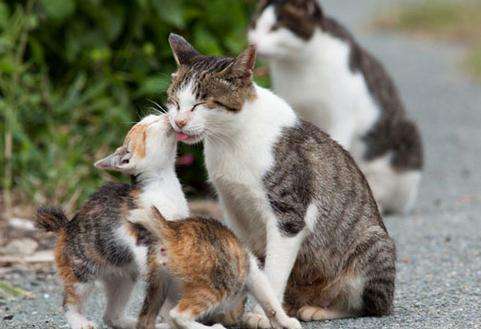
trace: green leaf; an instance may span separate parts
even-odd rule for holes
[[[55,20],[63,20],[73,14],[75,10],[75,4],[74,0],[41,0],[41,3],[48,17]]]
[[[145,79],[135,94],[136,97],[150,95],[156,95],[160,94],[166,90],[170,83],[170,79],[168,75],[159,75],[155,76],[152,76]]]
[[[211,55],[218,55],[222,54],[222,50],[216,38],[207,30],[203,26],[198,26],[194,33],[194,42],[198,49],[202,52]]]
[[[172,25],[177,28],[181,29],[185,27],[185,23],[183,13],[183,8],[182,1],[176,0],[154,0],[153,5],[158,15],[163,21]]]
[[[0,28],[4,28],[8,25],[9,11],[9,10],[6,4],[2,2],[0,2]]]

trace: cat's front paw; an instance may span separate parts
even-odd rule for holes
[[[254,312],[248,312],[244,314],[242,321],[247,328],[252,329],[269,329],[271,328],[271,324],[268,318],[263,314],[256,313]]]

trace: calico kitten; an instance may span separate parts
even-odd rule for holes
[[[300,329],[301,325],[296,319],[288,317],[271,289],[266,277],[259,268],[254,257],[248,253],[232,232],[216,220],[207,218],[193,217],[177,221],[167,221],[154,206],[152,211],[153,216],[143,216],[139,222],[138,213],[133,222],[138,234],[138,244],[147,246],[150,271],[164,277],[170,277],[170,282],[165,280],[158,283],[175,285],[179,293],[175,306],[170,310],[169,315],[172,327],[198,329],[210,327],[196,321],[203,319],[211,322],[216,314],[227,313],[241,305],[238,317],[242,315],[246,290],[252,294],[261,305],[275,328]],[[238,318],[232,318],[231,326],[237,324]],[[211,328],[225,328],[220,324],[215,324]],[[155,300],[155,294],[146,297]],[[154,320],[157,313],[150,315]]]
[[[40,208],[37,213],[37,221],[39,226],[58,235],[55,252],[55,257],[58,273],[64,286],[64,296],[63,305],[66,318],[72,329],[87,329],[94,328],[94,324],[85,317],[83,306],[95,281],[100,281],[104,283],[107,302],[104,318],[106,324],[115,328],[131,329],[136,328],[136,320],[124,318],[124,310],[139,273],[147,274],[148,257],[146,246],[137,245],[135,232],[127,220],[133,211],[156,205],[168,219],[184,218],[189,215],[187,203],[175,173],[176,137],[165,116],[150,116],[146,117],[132,128],[125,139],[124,144],[108,157],[96,163],[99,168],[117,170],[135,177],[135,184],[122,184],[108,183],[91,196],[72,219],[68,220],[62,210],[55,208]],[[149,294],[162,294],[162,287],[156,283],[162,280],[155,275],[147,275]],[[145,322],[146,314],[151,314],[158,306],[146,299],[140,315],[140,323]]]
[[[182,37],[172,34],[169,39],[178,67],[168,91],[169,117],[179,139],[190,144],[203,141],[206,167],[225,213],[226,223],[257,257],[265,259],[265,271],[278,299],[283,302],[289,313],[306,321],[368,315],[377,316],[389,314],[392,310],[395,281],[395,246],[385,227],[366,180],[348,153],[315,126],[299,119],[287,103],[269,91],[253,83],[252,74],[255,61],[255,49],[250,47],[236,58],[206,56],[199,53]],[[269,323],[257,306],[255,312],[247,315],[253,325],[265,328]]]
[[[256,46],[259,54],[268,59],[274,91],[289,102],[302,118],[320,127],[352,154],[366,177],[381,208],[389,212],[407,212],[411,210],[415,202],[423,164],[423,155],[420,135],[415,123],[408,119],[396,87],[380,62],[361,46],[347,30],[335,20],[324,14],[317,0],[262,0],[254,17],[248,35],[249,41]]]

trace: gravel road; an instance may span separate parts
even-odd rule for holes
[[[411,116],[418,121],[425,141],[426,169],[416,210],[408,217],[387,217],[385,221],[391,234],[397,242],[398,252],[398,274],[395,313],[388,317],[330,321],[307,324],[307,328],[481,328],[481,169],[481,86],[471,83],[458,66],[464,53],[462,47],[426,40],[414,40],[405,36],[389,34],[369,27],[370,22],[378,15],[393,8],[400,0],[366,0],[360,1],[338,0],[324,0],[325,11],[334,15],[351,28],[364,45],[382,60],[397,82]],[[51,275],[38,272],[8,274],[9,281],[35,293],[34,298],[7,302],[0,300],[0,328],[66,328],[60,309],[61,292],[52,271]],[[97,293],[88,307],[99,323],[104,297]],[[129,311],[134,315],[138,309],[140,300],[140,289],[138,289]]]

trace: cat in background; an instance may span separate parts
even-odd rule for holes
[[[317,0],[261,0],[248,32],[249,42],[257,47],[257,52],[268,60],[274,91],[290,103],[301,117],[321,128],[351,153],[365,175],[381,210],[388,212],[406,213],[412,209],[416,198],[423,165],[423,155],[421,138],[416,124],[407,118],[401,99],[392,80],[379,61],[360,45],[348,30],[332,18],[325,15]]]
[[[284,305],[289,314],[305,321],[361,316],[383,316],[392,311],[395,282],[395,246],[385,227],[367,182],[348,152],[315,126],[299,119],[291,107],[279,97],[268,90],[257,86],[252,80],[256,49],[250,47],[236,58],[208,56],[201,54],[179,35],[171,34],[169,40],[178,66],[168,90],[168,105],[170,122],[176,131],[178,140],[191,144],[203,141],[206,165],[209,177],[216,190],[225,215],[225,222],[258,258],[265,260],[264,270],[278,298]],[[270,327],[268,319],[258,306],[246,316],[250,323],[262,328]]]

